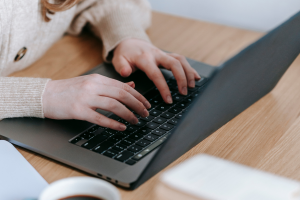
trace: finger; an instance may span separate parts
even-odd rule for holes
[[[103,96],[111,98],[117,100],[133,110],[138,114],[143,117],[147,117],[150,115],[149,114],[145,106],[138,100],[132,95],[128,92],[124,90],[117,87],[111,86],[101,85],[98,89],[97,93],[99,96]],[[98,101],[98,99],[94,99],[97,101]]]
[[[118,101],[114,99],[108,97],[98,96],[98,97],[94,99],[89,103],[91,107],[100,109],[111,112],[122,118],[132,124],[136,124],[138,123],[138,119],[137,118],[131,111]]]
[[[114,86],[122,89],[128,92],[141,102],[142,102],[147,109],[151,108],[151,105],[146,98],[134,89],[127,84],[104,76],[103,77],[102,75],[100,80],[98,77],[97,81],[103,85]],[[105,81],[101,81],[101,79],[104,80]]]
[[[170,104],[173,103],[170,91],[165,79],[158,67],[154,62],[155,61],[151,61],[144,59],[140,59],[137,63],[137,64],[141,70],[142,69],[145,72],[149,79],[152,80],[155,85],[156,86],[165,102]]]
[[[122,56],[117,56],[119,57],[114,57],[112,61],[113,64],[116,70],[120,75],[124,77],[128,77],[132,72],[132,68],[126,59]]]
[[[172,71],[173,74],[177,82],[178,88],[180,93],[184,95],[187,95],[187,80],[185,72],[180,62],[176,59],[166,54],[160,54],[155,58],[157,58],[157,62],[165,68]]]
[[[126,130],[126,126],[123,124],[107,117],[102,115],[95,111],[91,109],[89,109],[86,113],[84,120],[85,120],[92,123],[115,130],[119,131],[123,131]]]
[[[132,80],[131,82],[125,83],[127,84],[134,89],[135,88],[135,84]]]
[[[177,54],[168,54],[178,60],[182,65],[186,75],[188,84],[189,87],[194,88],[195,86],[195,79],[197,79],[197,75],[198,75],[200,79],[200,77],[196,71],[192,68],[188,62],[185,57]]]

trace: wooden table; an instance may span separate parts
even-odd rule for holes
[[[300,71],[300,59],[297,59],[289,69],[274,90],[221,128],[170,165],[169,168],[198,153],[205,153],[243,164],[293,179],[300,180]],[[213,65],[218,65],[238,52],[243,48],[264,34],[260,33],[229,27],[162,14],[153,12],[153,25],[147,32],[155,45],[162,49],[173,52]],[[70,78],[83,73],[101,63],[101,42],[89,34],[85,33],[79,37],[66,36],[59,41],[47,52],[45,56],[30,67],[12,75],[17,76],[49,77],[55,79]],[[18,149],[22,154],[49,183],[64,178],[74,176],[87,176],[81,172],[22,149]],[[134,191],[120,190],[123,200],[155,199],[153,189],[157,182],[160,174],[158,174]]]

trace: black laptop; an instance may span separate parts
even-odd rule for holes
[[[140,122],[136,125],[128,125],[126,131],[119,132],[82,121],[72,120],[59,120],[28,118],[21,118],[5,119],[0,122],[0,132],[1,138],[19,146],[63,163],[108,181],[123,188],[132,189],[136,188],[171,163],[269,92],[270,92],[300,52],[300,12],[280,26],[220,66],[214,67],[192,60],[188,59],[192,67],[196,69],[202,78],[193,89],[189,89],[187,97],[180,95],[175,80],[170,72],[162,70],[172,94],[174,103],[170,105],[164,103],[153,83],[140,71],[125,79],[119,76],[110,65],[103,64],[87,73],[99,73],[123,81],[135,81],[137,90],[146,96],[152,105],[149,117],[143,118],[136,114]],[[99,112],[123,123],[128,123],[114,114],[99,110]]]

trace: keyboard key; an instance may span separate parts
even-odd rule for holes
[[[145,121],[149,122],[155,118],[154,116],[149,115],[148,117],[142,118],[141,119]]]
[[[111,148],[114,150],[115,150],[119,152],[124,150],[128,147],[127,146],[122,144],[118,144],[113,147]]]
[[[159,128],[163,129],[167,131],[171,130],[174,126],[170,124],[166,123],[164,124]]]
[[[161,111],[165,111],[171,107],[173,105],[169,104],[163,103],[156,107],[157,110]]]
[[[142,147],[135,145],[134,145],[130,147],[126,150],[133,152],[134,153],[138,152],[142,150]]]
[[[193,98],[194,96],[194,98],[199,96],[199,93],[195,93],[191,95]]]
[[[201,87],[203,85],[207,82],[207,78],[201,77],[201,79],[200,80],[195,82],[195,84],[197,87]]]
[[[178,102],[183,100],[184,98],[185,97],[179,94],[178,94],[174,96],[173,97],[173,101]]]
[[[101,154],[102,153],[109,148],[115,144],[111,143],[109,143],[105,142],[95,147],[93,151],[94,151]]]
[[[127,132],[121,131],[117,131],[115,134],[115,136],[118,136],[123,138],[129,135],[129,133]]]
[[[104,153],[102,154],[104,155],[111,158],[117,155],[119,153],[117,151],[110,149],[108,150]]]
[[[160,116],[164,118],[169,119],[173,117],[175,115],[172,113],[166,112],[161,115]]]
[[[88,130],[88,133],[93,133],[99,129],[101,127],[97,125],[98,126],[94,126]]]
[[[184,109],[190,105],[190,103],[188,102],[183,101],[179,103],[175,106],[183,109]]]
[[[152,142],[156,140],[158,137],[158,136],[151,134],[149,134],[147,135],[143,138]]]
[[[117,131],[116,130],[108,129],[104,131],[103,134],[109,136],[113,136]]]
[[[152,130],[152,129],[145,127],[144,127],[140,129],[137,133],[145,135],[151,132]]]
[[[149,114],[156,117],[157,116],[161,114],[162,112],[158,110],[154,109],[150,111]]]
[[[191,96],[188,97],[184,100],[188,102],[191,103],[192,102],[194,98]]]
[[[98,135],[96,136],[82,145],[82,147],[86,148],[87,149],[91,149],[95,147],[96,145],[101,143],[107,139],[107,136],[102,135]]]
[[[126,160],[127,160],[134,155],[132,152],[127,151],[123,151],[123,152],[116,156],[115,159],[119,161],[124,162]]]
[[[175,118],[180,119],[181,119],[183,115],[184,114],[180,113],[176,115]]]
[[[140,128],[137,126],[131,125],[126,127],[128,128],[124,131],[130,133],[134,132]]]
[[[81,137],[77,137],[71,141],[71,143],[75,144],[81,140],[83,139]]]
[[[139,141],[135,144],[140,146],[142,147],[145,147],[149,145],[151,142],[150,142],[146,140],[143,139]]]
[[[174,107],[170,109],[169,112],[176,114],[180,112],[180,111],[183,109],[178,107]]]
[[[151,133],[156,135],[159,136],[163,135],[167,132],[164,130],[159,128],[159,129],[154,130],[154,131]]]
[[[125,138],[127,139],[122,140],[124,141],[119,142],[124,145],[128,146],[132,145],[135,141],[131,139]]]
[[[156,118],[152,121],[159,124],[164,124],[162,123],[166,122],[167,119],[159,117]]]
[[[193,87],[195,88],[188,88],[188,93],[190,93],[194,92],[198,90],[198,87]]]
[[[176,125],[178,123],[178,119],[174,118],[172,120],[171,118],[168,122],[169,124]]]
[[[90,138],[94,137],[94,134],[90,133],[88,131],[80,135],[81,137],[87,140],[92,139]]]
[[[117,143],[123,139],[120,137],[119,137],[114,136],[110,138],[106,141],[108,142],[116,144]]]
[[[155,142],[151,145],[132,158],[132,159],[136,160],[140,160],[142,158],[157,147],[163,143],[167,138],[167,136],[160,138],[159,140]]]
[[[133,160],[129,160],[125,162],[125,163],[129,165],[133,165],[137,162]]]
[[[135,125],[141,127],[145,125],[146,125],[147,122],[142,120],[138,120],[140,121]]]
[[[128,137],[128,138],[136,141],[140,139],[145,135],[141,134],[135,133],[131,135]]]
[[[156,106],[162,103],[163,101],[162,97],[160,95],[156,97],[151,100],[150,103],[152,107]]]
[[[154,129],[158,127],[159,125],[159,124],[152,122],[149,123],[145,126],[149,128],[151,129]]]
[[[126,126],[130,124],[130,123],[123,119],[122,119],[117,120],[121,123],[126,125]]]

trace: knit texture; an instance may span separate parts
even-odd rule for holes
[[[20,117],[27,116],[38,117],[43,118],[44,116],[42,109],[42,95],[44,91],[46,83],[50,80],[49,79],[31,78],[20,78],[0,77],[0,92],[1,90],[0,97],[1,101],[0,102],[0,114],[1,118],[7,118],[12,116],[12,112],[14,117]]]
[[[66,33],[75,35],[79,35],[86,24],[103,42],[103,59],[108,62],[107,58],[110,52],[122,41],[129,38],[134,38],[151,42],[144,30],[150,26],[151,20],[151,8],[149,3],[145,0],[84,0],[76,6],[66,11],[55,13],[55,15],[49,15],[51,21],[47,23],[43,21],[41,14],[41,7],[40,0],[32,0],[28,1],[12,0],[6,1],[0,0],[0,119],[15,117],[44,117],[42,101],[42,96],[47,84],[50,79],[30,78],[4,77],[14,72],[26,68],[38,59],[58,40]],[[20,61],[14,62],[14,59],[18,51],[23,47],[27,47],[27,53]]]

